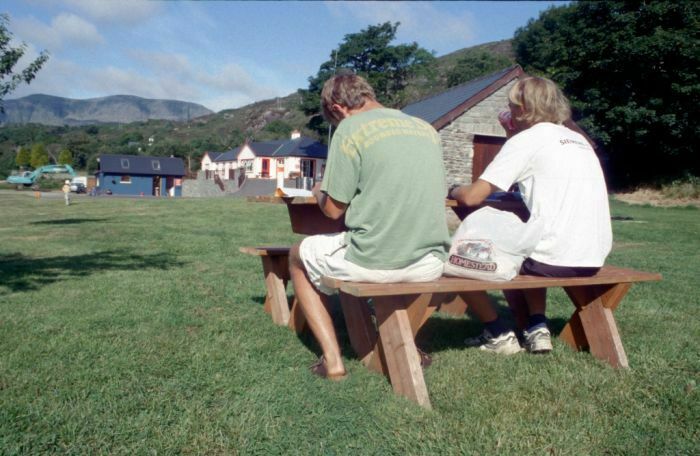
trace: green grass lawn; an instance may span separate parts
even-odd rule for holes
[[[350,378],[337,384],[312,377],[307,368],[319,354],[313,339],[274,325],[262,308],[264,287],[259,259],[238,254],[239,245],[288,244],[299,237],[291,233],[285,207],[234,200],[78,198],[67,208],[60,198],[33,199],[28,192],[0,193],[0,454],[405,454],[700,454],[700,287],[700,210],[684,208],[667,209],[613,204],[615,238],[609,264],[662,272],[664,281],[634,285],[616,313],[631,368],[620,372],[555,340],[555,351],[549,356],[498,357],[461,347],[464,337],[478,333],[481,326],[467,317],[433,316],[418,337],[419,343],[435,360],[425,375],[433,407],[429,412],[394,394],[385,378],[364,369],[352,353],[345,332],[339,330]],[[551,292],[549,316],[555,329],[561,329],[573,309],[563,292]]]

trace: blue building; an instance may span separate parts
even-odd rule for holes
[[[110,193],[116,195],[153,196],[182,196],[182,183],[185,170],[183,161],[179,158],[130,155],[120,155],[102,154],[98,159],[98,169],[96,173],[97,189],[100,193]]]

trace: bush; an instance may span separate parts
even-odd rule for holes
[[[664,196],[668,198],[691,199],[696,199],[700,198],[700,177],[699,177],[688,174],[682,178],[677,179],[668,184],[662,186],[661,191]]]

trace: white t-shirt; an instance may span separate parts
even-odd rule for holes
[[[540,218],[543,226],[542,237],[530,257],[537,261],[556,266],[601,267],[612,246],[612,232],[606,184],[599,161],[591,146],[582,135],[563,126],[550,123],[539,123],[519,133],[508,140],[480,178],[505,191],[516,182],[532,217]]]

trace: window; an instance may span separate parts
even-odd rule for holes
[[[301,173],[302,177],[305,177],[314,178],[314,170],[315,168],[314,163],[315,165],[314,160],[306,160],[302,159],[301,162]]]
[[[161,167],[159,160],[152,160],[152,166],[153,170],[158,171],[162,168]]]
[[[122,175],[120,179],[120,183],[123,184],[130,184],[131,182],[131,177],[128,175]]]
[[[277,164],[280,165],[284,165],[284,159],[282,158],[278,158],[277,160]]]
[[[121,161],[121,167],[124,169],[129,169],[129,160],[125,158],[122,158]]]
[[[253,169],[253,160],[251,159],[249,160],[242,160],[242,164],[245,169],[247,172],[251,172]]]

